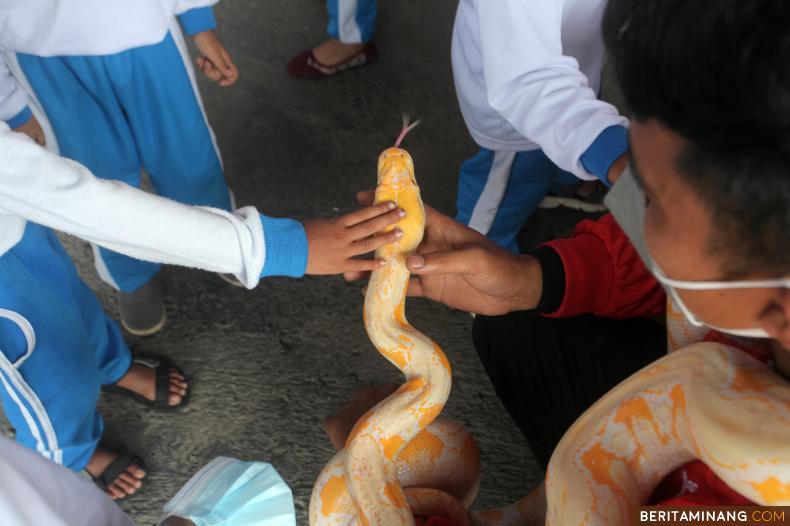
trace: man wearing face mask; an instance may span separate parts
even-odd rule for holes
[[[572,237],[548,242],[530,254],[516,255],[505,252],[471,230],[430,209],[424,243],[408,263],[415,276],[409,292],[477,313],[474,330],[475,344],[500,397],[545,467],[552,450],[570,424],[607,390],[666,351],[677,349],[701,340],[725,341],[765,361],[773,361],[782,375],[790,375],[790,107],[790,13],[783,0],[610,0],[603,28],[633,117],[630,134],[632,168],[620,178],[607,199],[612,215],[578,224]],[[748,503],[699,462],[686,465],[668,478],[654,497],[657,501],[681,504]],[[666,328],[652,320],[666,317]]]

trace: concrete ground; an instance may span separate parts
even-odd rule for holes
[[[363,330],[361,287],[338,278],[268,279],[253,292],[232,288],[213,275],[170,267],[163,272],[169,322],[163,333],[147,339],[128,338],[135,350],[169,357],[188,372],[193,390],[190,407],[177,414],[156,414],[123,397],[104,396],[100,406],[107,423],[107,441],[137,451],[146,461],[150,472],[144,489],[121,504],[142,525],[155,524],[164,503],[201,467],[220,454],[272,463],[293,490],[299,524],[306,524],[312,482],[334,452],[319,424],[361,385],[400,380],[397,371],[374,351]],[[260,1],[226,0],[217,7],[221,36],[242,71],[238,85],[227,90],[202,82],[205,103],[223,153],[228,179],[241,205],[253,204],[270,215],[300,218],[329,217],[354,209],[353,192],[375,186],[377,153],[394,142],[404,110],[425,123],[404,142],[414,158],[425,202],[452,214],[458,165],[475,152],[457,108],[448,56],[455,1],[396,0],[382,3],[377,39],[382,59],[370,67],[321,82],[291,80],[284,72],[285,62],[295,53],[321,40],[326,20],[323,1],[315,0]],[[472,346],[470,316],[430,302],[411,300],[406,309],[413,324],[436,340],[446,350],[455,371],[453,391],[445,415],[465,422],[476,437],[482,452],[482,484],[477,509],[510,503],[529,492],[542,477],[527,444],[498,401]],[[84,275],[113,316],[118,316],[112,291],[96,279],[88,246],[69,238],[65,241]],[[564,233],[574,216],[542,213],[531,222],[528,240]]]

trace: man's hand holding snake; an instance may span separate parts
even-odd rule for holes
[[[527,310],[535,308],[540,300],[542,289],[542,275],[540,265],[534,257],[527,255],[515,255],[499,247],[480,234],[426,205],[426,224],[424,238],[415,255],[407,258],[407,265],[412,274],[408,292],[410,296],[425,297],[445,304],[453,308],[485,315],[499,315],[518,310]],[[373,192],[360,192],[357,197],[360,204],[369,205],[373,199]],[[346,280],[357,280],[363,276],[358,272],[345,273]]]

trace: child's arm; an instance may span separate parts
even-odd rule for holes
[[[230,55],[216,34],[217,23],[210,5],[216,2],[201,0],[182,0],[177,7],[177,12],[185,32],[191,36],[202,56],[196,59],[196,66],[206,77],[224,87],[230,86],[238,80],[239,72]]]
[[[609,170],[627,151],[626,119],[611,105],[598,99],[574,58],[563,55],[561,34],[562,20],[562,6],[555,0],[526,1],[520,0],[499,0],[495,2],[477,0],[477,5],[484,78],[488,89],[488,101],[520,134],[537,144],[555,164],[583,179],[600,179],[606,181]]]
[[[279,275],[298,277],[305,273],[326,274],[376,267],[377,262],[350,259],[394,240],[397,233],[370,237],[377,231],[400,220],[399,212],[384,206],[365,209],[334,220],[303,224],[289,219],[277,219],[260,215],[254,207],[245,207],[232,213],[221,210],[190,206],[147,193],[122,183],[96,178],[83,166],[48,152],[21,134],[12,133],[0,122],[0,210],[76,236],[115,251],[140,259],[236,275],[249,289],[255,287],[261,277]]]
[[[4,58],[0,57],[0,121],[4,121],[11,128],[26,134],[32,138],[40,145],[44,145],[44,134],[28,105],[28,96],[12,75],[6,63]]]

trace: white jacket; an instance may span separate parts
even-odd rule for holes
[[[26,449],[0,434],[0,524],[7,526],[42,525],[51,526],[134,526],[134,522],[113,502],[93,484],[86,479],[30,450]]]
[[[5,124],[0,123],[0,256],[21,240],[27,220],[71,234],[106,248],[140,259],[236,275],[249,289],[257,285],[266,259],[266,248],[261,217],[254,207],[244,207],[231,214],[221,210],[184,205],[137,189],[122,183],[97,178],[81,165],[53,154],[40,147],[25,135],[11,132]]]
[[[106,55],[162,41],[174,16],[182,14],[192,9],[214,5],[218,0],[0,0],[0,50],[41,56],[80,55]]]
[[[452,60],[456,88],[462,113],[472,136],[479,145],[492,150],[523,151],[542,149],[555,164],[583,179],[595,179],[582,165],[580,158],[604,129],[615,125],[627,126],[627,120],[611,105],[597,99],[605,53],[600,27],[607,0],[460,0],[453,33]]]
[[[162,42],[175,17],[192,10],[213,6],[218,0],[0,0],[0,53],[8,57],[15,53],[22,53],[40,56],[92,56],[113,54],[137,47]],[[28,105],[28,95],[9,72],[9,66],[0,55],[0,121],[6,121],[15,117]],[[186,31],[191,34],[187,22],[202,23],[193,19],[197,11],[192,11],[192,19],[182,18]],[[214,18],[209,14],[203,13],[201,18],[208,16]]]

